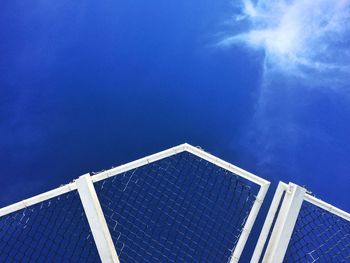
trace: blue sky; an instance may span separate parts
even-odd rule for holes
[[[211,153],[276,183],[280,180],[291,181],[305,185],[319,197],[349,211],[350,157],[349,48],[349,1],[248,1],[180,0],[171,2],[138,0],[93,2],[81,1],[15,1],[1,2],[0,11],[0,170],[1,182],[0,204],[5,205],[64,184],[84,173],[109,168],[184,142],[199,145]]]

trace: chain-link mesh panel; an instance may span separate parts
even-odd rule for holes
[[[308,202],[304,201],[293,232],[284,261],[285,262],[350,262],[350,222]]]
[[[73,191],[1,217],[0,218],[0,262],[100,262],[97,250],[77,191]]]
[[[243,228],[244,223],[255,200],[259,187],[233,174],[187,152],[178,154],[96,183],[95,187],[120,260],[122,262],[228,262]]]

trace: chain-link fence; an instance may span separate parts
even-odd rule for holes
[[[0,262],[100,262],[102,258],[108,262],[229,262],[237,262],[241,254],[268,187],[269,182],[221,160],[188,144],[184,144],[167,150],[97,174],[91,177],[87,173],[71,183],[42,194],[0,209]]]
[[[73,191],[14,212],[0,218],[0,262],[99,262],[97,250],[82,206],[79,197],[77,190]]]
[[[242,230],[246,219],[255,200],[259,188],[247,180],[243,179],[232,173],[187,152],[178,154],[96,183],[95,187],[107,221],[119,258],[123,262],[228,262]]]
[[[97,174],[91,177],[87,174],[69,184],[4,208],[0,209],[0,262],[98,262],[103,261],[112,262],[238,262],[244,248],[262,202],[266,193],[269,182],[221,160],[192,146],[185,144]],[[277,189],[254,252],[251,262],[268,262],[350,262],[350,214],[307,194],[305,189],[292,183],[288,185],[281,182]],[[242,257],[242,263],[250,260],[246,257]]]
[[[196,148],[185,144],[97,174],[91,177],[88,174],[80,177],[77,181],[4,208],[0,209],[0,262],[98,262],[102,259],[113,262],[238,262],[268,187],[268,182]],[[307,194],[305,189],[297,185],[280,183],[277,189],[253,256],[252,262],[260,262],[261,254],[265,252],[262,262],[350,262],[350,214],[343,211]]]
[[[276,262],[295,263],[301,262],[309,263],[350,262],[350,214],[323,201],[307,193],[306,189],[292,183],[287,184],[280,182],[272,202],[251,261],[253,263],[263,262],[264,263]]]
[[[334,214],[308,202],[304,202],[299,213],[287,251],[284,262],[350,262],[350,222]]]

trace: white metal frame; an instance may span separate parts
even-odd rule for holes
[[[182,152],[189,152],[211,163],[229,171],[260,186],[260,188],[242,231],[231,257],[230,263],[234,263],[238,262],[246,243],[261,206],[270,184],[270,182],[249,172],[229,163],[206,152],[200,149],[186,143],[181,145],[180,145],[158,153],[145,157],[129,163],[103,172],[92,176],[93,182],[97,182],[105,179],[125,172],[136,168]]]
[[[36,204],[47,200],[72,191],[77,189],[76,183],[74,182],[68,184],[49,191],[43,193],[27,199],[18,202],[2,208],[0,210],[0,217],[4,216],[11,213],[22,209]]]
[[[79,194],[84,210],[86,216],[97,248],[102,262],[113,263],[119,263],[119,261],[105,218],[94,187],[91,178],[90,174],[86,174],[79,177],[76,181],[77,187]]]
[[[260,186],[258,194],[249,214],[235,248],[232,253],[231,259],[230,263],[238,262],[246,243],[254,223],[270,184],[270,182],[216,157],[194,146],[185,143],[180,145],[140,159],[102,172],[91,176],[92,183],[98,182],[107,178],[121,174],[125,172],[182,152],[189,152],[211,163],[229,171]],[[89,184],[86,180],[86,175],[73,182],[42,194],[24,200],[0,209],[0,217],[24,208],[69,192],[77,189],[81,197],[82,190],[78,189],[84,187],[88,187],[84,184]],[[100,204],[94,198],[94,190],[88,190],[92,196],[88,197],[93,199],[95,203],[90,216],[92,217],[98,217]],[[108,234],[104,233],[105,242],[109,243],[108,238],[109,231]],[[100,223],[105,224],[103,222],[104,218],[99,217]],[[85,211],[87,206],[83,206]],[[110,256],[113,254],[110,250]]]
[[[265,245],[267,244],[266,250],[263,256],[262,262],[271,263],[269,262],[280,263],[283,261],[297,219],[300,211],[301,206],[304,201],[308,202],[350,222],[350,214],[323,201],[310,195],[304,188],[292,183],[286,184],[280,181],[279,183],[266,218],[251,260],[251,263],[255,263],[260,262]],[[269,240],[267,240],[273,224],[274,219],[276,219],[275,224],[272,230],[271,236]]]

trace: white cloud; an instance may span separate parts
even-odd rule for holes
[[[240,13],[235,15],[235,24],[245,25],[245,30],[231,34],[222,40],[221,45],[230,46],[242,44],[254,50],[263,50],[265,54],[264,69],[266,73],[277,72],[289,76],[297,77],[306,81],[308,85],[324,85],[331,84],[339,87],[345,85],[350,79],[350,0],[259,0],[255,3],[250,0],[240,0]]]

